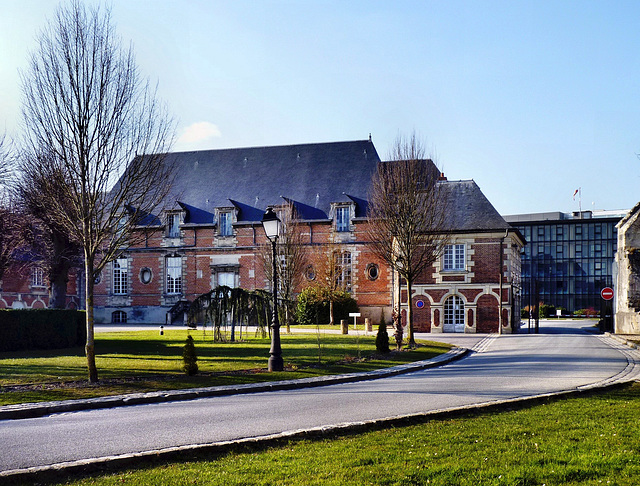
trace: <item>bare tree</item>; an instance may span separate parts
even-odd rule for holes
[[[25,213],[29,216],[29,224],[25,225],[24,237],[26,246],[30,247],[33,257],[45,271],[49,284],[49,307],[61,309],[66,307],[67,286],[70,270],[74,267],[78,268],[82,266],[82,249],[78,242],[71,239],[70,234],[57,223],[57,219],[50,213],[47,206],[43,202],[41,194],[51,193],[57,194],[60,199],[67,195],[65,188],[66,182],[62,174],[53,172],[49,169],[57,169],[56,165],[45,159],[39,159],[22,165],[23,171],[15,186],[16,193]],[[65,204],[69,211],[73,210],[72,202],[66,199]]]
[[[59,7],[54,17],[40,34],[38,48],[32,53],[28,70],[22,74],[24,124],[26,129],[25,156],[21,159],[26,171],[36,172],[43,179],[59,177],[63,183],[48,184],[41,194],[41,205],[55,223],[82,247],[86,285],[86,352],[89,380],[96,383],[98,376],[95,360],[94,329],[94,281],[106,264],[130,245],[142,226],[156,222],[152,216],[168,193],[172,175],[171,168],[164,164],[165,155],[173,135],[173,123],[156,99],[156,92],[138,72],[131,47],[125,47],[115,33],[109,10],[86,6],[78,0],[74,0],[66,7]],[[40,160],[48,163],[34,167]]]
[[[21,246],[24,223],[24,219],[16,204],[11,182],[13,169],[14,159],[10,144],[5,135],[1,135],[0,138],[0,281],[3,277],[4,273],[11,263],[16,249]]]
[[[291,310],[288,304],[292,301],[295,291],[302,281],[307,261],[307,253],[300,221],[295,207],[292,202],[288,202],[277,212],[281,222],[281,232],[276,249],[277,258],[276,267],[278,274],[279,287],[278,292],[284,304],[285,319],[287,332],[290,332]],[[265,276],[270,283],[272,279],[272,253],[270,244],[262,247],[260,254],[263,264]]]
[[[345,292],[349,292],[347,275],[350,270],[350,262],[344,261],[347,254],[339,248],[339,246],[333,243],[329,243],[317,262],[316,281],[316,286],[325,300],[329,302],[329,324],[334,326],[335,322],[334,311],[335,302],[344,298]]]
[[[0,198],[7,189],[7,187],[12,171],[13,159],[11,155],[11,150],[9,146],[9,143],[6,138],[6,134],[2,134],[0,137]]]
[[[388,162],[380,163],[373,178],[369,196],[368,219],[368,236],[373,251],[406,281],[408,300],[407,314],[408,342],[409,346],[415,346],[411,299],[413,283],[422,271],[431,266],[442,253],[448,240],[446,223],[447,207],[447,198],[442,185],[438,183],[440,173],[434,163],[425,157],[425,150],[414,134],[408,139],[400,137],[396,140]],[[396,328],[400,333],[400,343],[402,335],[399,309],[395,309],[393,314],[397,317]]]

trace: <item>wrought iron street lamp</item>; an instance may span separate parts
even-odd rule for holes
[[[266,235],[270,241],[272,246],[272,278],[273,308],[271,328],[271,342],[270,357],[268,361],[268,371],[282,371],[284,367],[283,362],[280,339],[280,327],[278,315],[278,300],[277,296],[278,280],[276,246],[281,229],[281,221],[271,207],[265,213],[261,221]]]

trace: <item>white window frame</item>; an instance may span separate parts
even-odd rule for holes
[[[228,236],[233,236],[233,215],[231,211],[220,211],[218,214],[218,235],[223,237]]]
[[[127,313],[121,310],[117,310],[112,312],[111,319],[112,323],[116,324],[119,323],[127,323],[128,319],[128,317]]]
[[[339,288],[343,289],[348,292],[351,292],[352,288],[352,255],[350,251],[343,251],[337,254],[337,273],[337,283]]]
[[[337,232],[350,232],[350,206],[336,206],[335,211],[335,223]]]
[[[170,295],[175,295],[182,294],[182,257],[178,256],[167,256],[165,260],[166,270],[166,293]]]
[[[32,267],[31,272],[30,281],[32,287],[45,287],[44,280],[44,272],[41,267],[35,266],[37,267]]]
[[[235,283],[236,279],[236,271],[218,271],[216,277],[218,287],[223,285],[227,286],[231,288],[235,288],[236,287]]]
[[[463,299],[457,295],[452,295],[445,301],[444,308],[444,325],[448,327],[451,326],[462,326],[465,322],[465,307]]]
[[[464,271],[466,268],[466,244],[450,244],[445,247],[445,251],[443,257],[443,271]]]
[[[128,260],[125,256],[114,260],[112,264],[112,289],[114,295],[128,295]]]
[[[167,214],[167,237],[173,238],[177,238],[181,236],[179,227],[181,222],[181,214],[178,212],[172,212]]]

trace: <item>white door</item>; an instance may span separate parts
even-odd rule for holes
[[[465,321],[464,318],[464,304],[461,298],[454,294],[445,301],[444,312],[444,319],[443,332],[464,332]]]

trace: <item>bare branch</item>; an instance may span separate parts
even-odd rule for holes
[[[90,381],[97,381],[93,349],[93,280],[106,263],[130,243],[139,226],[157,221],[152,216],[163,202],[172,181],[172,168],[165,165],[164,160],[173,137],[174,123],[156,99],[156,92],[139,73],[130,47],[125,48],[115,33],[109,10],[86,6],[78,0],[73,0],[68,7],[59,7],[55,17],[39,35],[39,48],[31,55],[29,69],[21,75],[24,98],[23,115],[26,132],[25,172],[32,172],[39,178],[50,176],[65,182],[52,184],[42,192],[42,205],[52,221],[82,247],[84,255],[87,302],[87,353]],[[33,166],[36,160],[47,161],[47,167]]]
[[[276,249],[277,257],[276,268],[278,273],[279,293],[285,304],[292,300],[295,290],[300,285],[307,262],[307,250],[304,242],[301,224],[294,203],[288,202],[278,209],[278,215],[281,221],[282,228]],[[272,253],[269,245],[264,245],[260,252],[266,278],[271,282],[273,273],[272,258]],[[289,328],[290,318],[288,306],[285,313],[287,329]]]
[[[442,253],[447,241],[448,228],[446,227],[447,199],[443,186],[439,181],[440,172],[431,159],[426,158],[423,146],[414,134],[408,139],[398,138],[391,153],[389,162],[380,163],[372,181],[369,197],[368,218],[368,237],[373,251],[383,260],[398,272],[407,282],[410,302],[411,286],[420,273],[433,264]],[[411,304],[407,316],[409,328],[409,344],[413,344],[413,325],[411,317]]]

